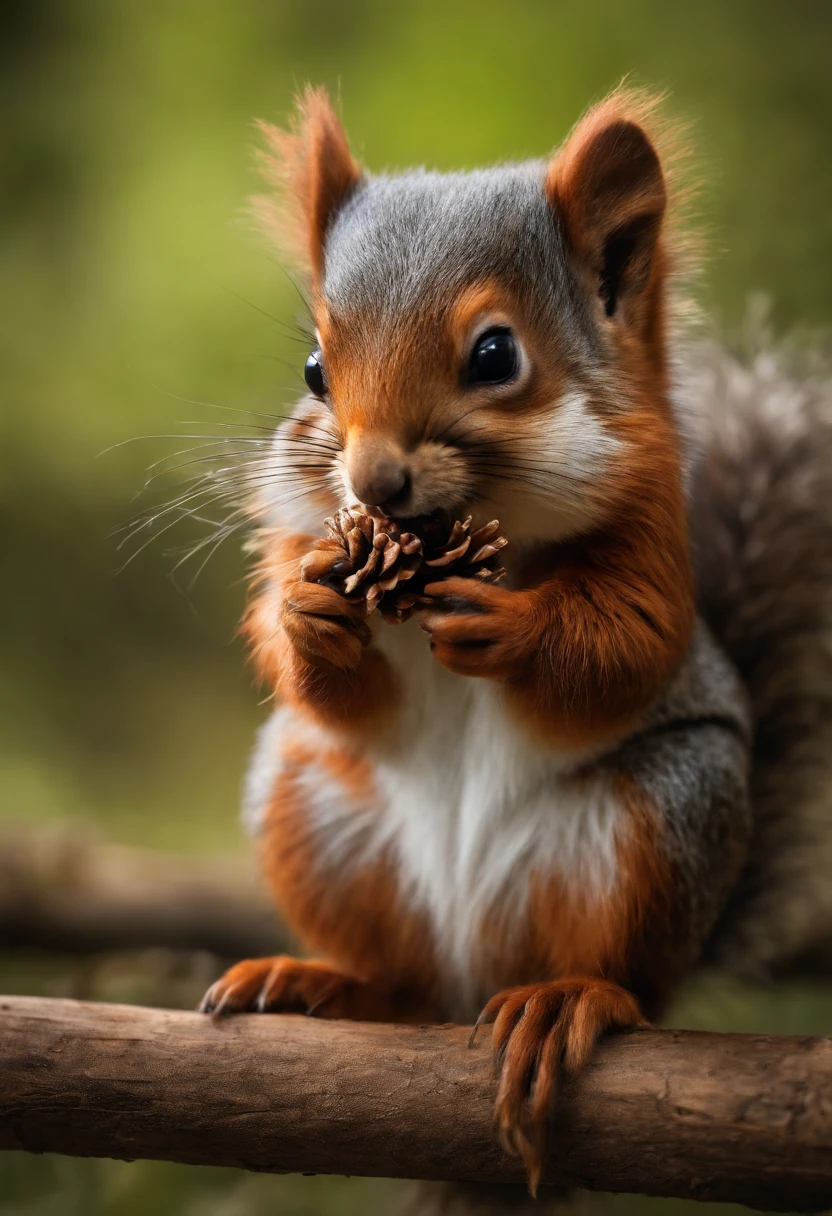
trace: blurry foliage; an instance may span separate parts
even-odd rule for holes
[[[253,117],[283,121],[296,89],[310,79],[340,95],[353,146],[372,169],[423,163],[444,169],[543,153],[560,139],[585,106],[632,71],[636,81],[671,90],[670,111],[691,122],[703,187],[698,208],[712,250],[703,300],[731,328],[751,291],[770,293],[779,325],[827,326],[832,308],[832,161],[827,155],[832,114],[832,8],[822,0],[700,0],[696,5],[669,5],[661,0],[514,0],[416,0],[408,5],[372,0],[5,0],[0,7],[0,95],[4,116],[0,182],[0,358],[4,388],[0,422],[0,776],[4,814],[21,818],[71,815],[97,820],[108,835],[192,851],[243,847],[236,823],[237,789],[258,707],[234,632],[243,597],[239,545],[217,554],[191,590],[186,573],[174,587],[164,544],[151,545],[122,572],[112,530],[128,519],[147,464],[188,441],[139,441],[97,454],[132,437],[211,428],[238,417],[204,405],[280,414],[295,391],[304,351],[283,326],[300,308],[295,287],[237,218],[252,187]],[[0,1213],[184,1213],[191,1216],[379,1210],[385,1184],[266,1179],[164,1166],[8,1158],[0,1163]],[[768,1001],[712,985],[689,993],[679,1010],[686,1023],[828,1030],[829,999],[795,991]],[[622,1199],[617,1210],[675,1212],[682,1207]],[[37,987],[31,962],[24,986]]]
[[[713,250],[706,300],[733,325],[750,290],[770,292],[779,322],[824,323],[832,306],[832,162],[825,156],[832,109],[828,60],[832,11],[823,1],[701,0],[696,6],[669,6],[656,0],[589,0],[581,5],[520,0],[508,8],[492,0],[391,5],[379,0],[244,0],[237,4],[159,0],[7,0],[0,9],[0,81],[6,146],[0,164],[0,346],[5,390],[0,422],[0,553],[5,591],[0,608],[2,751],[0,771],[8,814],[95,816],[115,835],[192,849],[225,846],[237,839],[234,811],[244,754],[258,712],[240,647],[231,643],[243,596],[238,545],[213,557],[192,591],[186,569],[172,586],[164,542],[148,546],[122,573],[112,529],[130,519],[147,463],[190,442],[176,439],[128,443],[96,459],[101,450],[135,437],[235,424],[239,416],[196,403],[279,414],[295,392],[304,350],[285,327],[300,307],[295,288],[240,217],[254,183],[252,118],[284,120],[297,87],[312,79],[340,95],[353,145],[373,169],[422,162],[444,168],[543,153],[560,139],[583,108],[625,75],[671,92],[670,110],[693,123],[703,188],[699,210]]]

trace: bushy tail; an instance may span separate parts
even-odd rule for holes
[[[697,348],[686,375],[701,429],[701,455],[692,474],[692,533],[702,614],[738,668],[748,690],[755,729],[751,781],[755,828],[752,850],[743,879],[713,938],[713,959],[749,976],[768,975],[817,958],[816,966],[832,967],[832,434],[832,376],[819,360],[774,347],[759,339],[744,361],[709,343]]]

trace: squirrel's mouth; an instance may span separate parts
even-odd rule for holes
[[[410,531],[420,535],[437,528],[446,528],[452,523],[450,510],[443,508],[439,508],[429,513],[412,516],[403,516],[393,512],[391,516],[403,531]]]
[[[434,536],[443,537],[447,534],[456,516],[450,509],[438,508],[430,512],[411,516],[401,514],[395,511],[387,511],[382,507],[361,508],[372,514],[378,513],[394,520],[402,532],[410,532],[424,539]]]

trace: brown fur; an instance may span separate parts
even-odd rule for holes
[[[582,890],[540,875],[530,891],[529,937],[509,934],[491,946],[494,959],[510,962],[518,977],[538,974],[549,978],[505,987],[488,1002],[477,1025],[494,1021],[493,1039],[502,1070],[494,1118],[506,1148],[524,1156],[533,1193],[539,1181],[545,1151],[547,1123],[562,1072],[576,1072],[585,1066],[598,1039],[608,1031],[647,1025],[635,992],[641,995],[649,1012],[655,1013],[678,972],[680,959],[673,960],[684,938],[683,923],[674,914],[676,885],[674,874],[657,847],[661,819],[626,773],[617,775],[618,793],[629,812],[626,830],[620,836],[616,887],[603,899],[588,898]]]
[[[281,750],[282,770],[265,817],[260,849],[265,876],[286,919],[310,949],[327,955],[325,985],[333,994],[314,1011],[324,1016],[416,1021],[429,1016],[437,1007],[437,969],[430,931],[423,917],[402,904],[391,860],[385,858],[328,865],[320,853],[309,798],[310,779],[332,781],[341,787],[344,802],[357,813],[373,806],[375,791],[367,762],[345,750],[320,751],[300,738],[287,741]],[[212,1001],[218,1004],[229,991],[233,1009],[254,1008],[276,960],[252,960],[230,970],[214,987]],[[293,1009],[303,993],[320,1000],[319,964],[296,981],[296,973],[281,962],[279,968],[293,980],[287,995],[278,983],[268,1002],[270,1010]]]
[[[336,210],[359,179],[361,170],[352,156],[342,127],[324,90],[309,87],[298,100],[296,122],[288,132],[262,122],[257,125],[268,149],[261,158],[264,175],[274,193],[253,200],[253,208],[259,225],[269,231],[282,251],[311,268],[315,283],[322,275],[326,229]]]
[[[427,587],[437,604],[422,615],[438,660],[455,673],[501,680],[518,712],[532,729],[563,744],[582,746],[622,732],[636,721],[671,676],[686,652],[694,620],[694,601],[677,443],[668,419],[647,406],[615,422],[622,431],[631,431],[636,457],[620,474],[621,522],[581,542],[542,549],[519,575],[515,590],[452,579]]]
[[[394,711],[399,692],[389,663],[370,643],[370,632],[359,610],[351,608],[336,591],[303,579],[303,561],[321,556],[317,538],[283,532],[270,533],[256,577],[257,594],[252,599],[242,625],[243,636],[248,640],[259,676],[278,696],[308,712],[323,724],[358,733],[377,730],[381,719]],[[329,552],[325,558],[332,563],[338,556]]]

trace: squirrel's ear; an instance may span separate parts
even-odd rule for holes
[[[609,317],[615,315],[621,305],[634,302],[644,294],[662,261],[658,255],[661,227],[667,204],[667,191],[660,158],[644,124],[649,121],[655,103],[638,95],[621,90],[586,113],[551,161],[545,176],[545,192],[551,205],[564,227],[567,241],[592,278]]]
[[[267,144],[261,159],[264,176],[273,190],[271,196],[253,199],[253,208],[260,225],[276,238],[283,251],[311,268],[314,282],[319,282],[322,274],[326,231],[337,210],[360,178],[361,170],[351,154],[345,133],[324,89],[309,87],[298,101],[296,115],[286,132],[265,123],[257,124]]]

